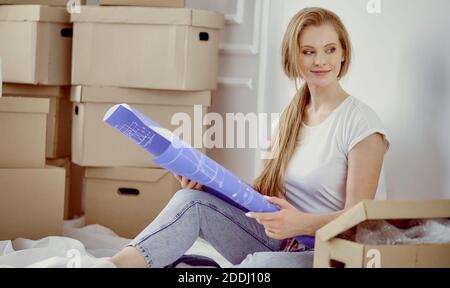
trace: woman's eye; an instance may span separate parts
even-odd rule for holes
[[[325,52],[329,53],[333,53],[337,50],[335,49],[337,48],[333,47],[326,50],[328,51]]]
[[[310,50],[306,50],[302,52],[304,53],[303,54],[307,55],[311,55],[315,52]]]

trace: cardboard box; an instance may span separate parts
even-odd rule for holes
[[[128,6],[138,6],[159,7],[165,7],[180,8],[185,7],[185,0],[98,0],[99,5],[107,5]]]
[[[65,192],[64,203],[64,219],[71,219],[80,217],[84,214],[83,205],[84,200],[83,195],[83,187],[84,167],[79,166],[71,162],[69,158],[61,158],[57,159],[47,159],[47,164],[50,165],[64,168],[66,172]]]
[[[14,84],[5,84],[3,88],[5,96],[18,96],[44,98],[48,98],[50,102],[50,107],[47,119],[46,150],[46,157],[52,159],[61,158],[70,156],[71,150],[71,138],[72,116],[72,104],[70,101],[70,86],[43,86]]]
[[[367,220],[421,219],[450,218],[450,200],[408,201],[390,201],[363,201],[317,231],[316,236],[314,259],[314,267],[378,267],[385,268],[396,267],[400,268],[413,267],[450,267],[450,244],[390,245],[367,245],[339,238],[340,234]]]
[[[86,216],[86,224],[100,224],[109,228],[123,237],[133,238],[149,224],[160,212],[163,209],[175,192],[181,188],[178,181],[171,173],[163,169],[153,168],[86,168],[85,174]]]
[[[0,4],[16,4],[14,5],[21,4],[36,4],[40,5],[59,6],[66,6],[67,4],[70,0],[0,0]],[[75,0],[81,5],[82,5],[86,3],[86,1],[84,0]]]
[[[0,129],[1,133],[0,142],[0,167],[14,168],[25,167],[31,168],[44,167],[45,163],[46,124],[47,115],[49,111],[49,99],[40,99],[20,97],[2,97],[0,100]]]
[[[0,169],[0,240],[12,240],[18,237],[30,239],[39,239],[48,236],[61,235],[62,231],[63,221],[65,172],[63,168],[49,166],[44,168],[38,168]]]
[[[158,167],[150,161],[153,157],[146,151],[119,133],[102,120],[109,108],[118,103],[126,103],[134,107],[167,129],[173,131],[179,126],[170,124],[172,116],[176,113],[183,112],[190,116],[192,129],[194,125],[194,105],[202,105],[201,114],[205,115],[211,103],[211,91],[186,92],[178,91],[116,88],[112,87],[99,87],[77,86],[72,88],[71,100],[74,102],[72,126],[72,161],[81,166],[104,167],[124,166],[131,167]],[[195,139],[193,130],[190,138]],[[203,136],[204,127],[201,132]],[[203,116],[199,115],[197,119]],[[191,141],[195,145],[195,142]]]
[[[218,64],[219,30],[224,26],[224,17],[221,13],[183,8],[118,7],[105,7],[83,6],[80,14],[72,14],[71,19],[74,23],[74,35],[72,77],[72,83],[76,85],[110,86],[123,87],[177,90],[213,90],[217,87]]]
[[[56,85],[70,85],[72,35],[72,26],[70,23],[70,17],[65,8],[34,5],[2,5],[0,11],[0,51],[3,61],[3,82],[31,84]]]

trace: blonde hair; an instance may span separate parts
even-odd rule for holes
[[[351,56],[351,48],[349,36],[340,18],[334,13],[322,8],[313,7],[303,9],[296,14],[289,23],[282,42],[282,53],[281,57],[283,69],[288,78],[295,81],[295,86],[297,91],[295,96],[281,114],[277,130],[272,140],[270,149],[272,154],[269,160],[265,160],[263,170],[253,183],[253,187],[262,194],[272,196],[283,197],[285,193],[284,188],[284,177],[286,168],[289,161],[297,148],[297,141],[300,131],[305,109],[310,97],[310,90],[305,82],[299,89],[296,82],[302,80],[298,57],[300,55],[299,42],[301,34],[306,26],[320,26],[326,24],[332,25],[337,32],[343,51],[344,58],[338,78],[339,79],[347,73],[349,67]]]

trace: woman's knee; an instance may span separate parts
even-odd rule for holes
[[[188,201],[205,200],[211,195],[205,192],[194,189],[184,188],[177,191],[172,198],[174,201],[179,200],[184,202]]]

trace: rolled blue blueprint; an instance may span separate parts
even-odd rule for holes
[[[171,172],[202,184],[202,189],[231,204],[246,212],[250,211],[259,212],[274,212],[280,210],[277,206],[269,202],[249,185],[219,164],[185,142],[169,131],[153,121],[135,109],[126,104],[119,104],[110,108],[105,115],[103,120],[111,126],[143,148],[154,156],[153,162],[163,168]],[[314,247],[314,237],[306,236],[300,236],[295,238],[309,248]]]

